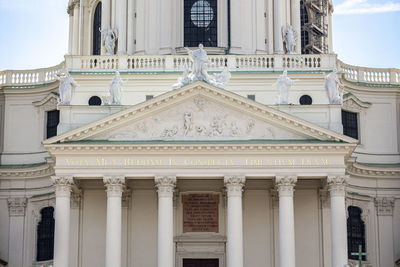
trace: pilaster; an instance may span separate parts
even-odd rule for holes
[[[24,244],[24,231],[25,213],[27,202],[27,198],[23,197],[8,198],[9,219],[10,223],[9,230],[9,252],[8,259],[10,267],[16,267],[23,266]]]
[[[394,197],[379,197],[375,199],[375,204],[377,215],[378,226],[379,246],[379,260],[380,266],[392,266],[395,261],[394,255],[393,224],[393,219],[394,201]]]

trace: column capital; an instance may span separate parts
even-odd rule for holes
[[[394,198],[392,197],[378,197],[380,198],[375,198],[375,204],[378,216],[392,216],[393,214],[394,202]]]
[[[176,184],[176,180],[177,182],[176,176],[170,175],[166,175],[168,176],[155,176],[155,183],[157,188],[158,196],[161,197],[172,197]]]
[[[75,183],[74,182],[73,176],[52,176],[51,179],[55,187],[55,191],[56,197],[70,197],[71,191],[72,191],[72,187]]]
[[[241,175],[235,175],[237,176],[232,175],[230,176],[225,176],[224,179],[224,184],[226,188],[227,195],[228,197],[235,196],[241,196],[242,194],[243,188],[245,184],[246,178],[245,176]]]
[[[294,189],[295,186],[297,182],[297,176],[293,175],[289,175],[285,176],[284,175],[280,175],[275,177],[275,185],[279,193],[279,197],[286,196],[293,197]]]
[[[327,177],[328,190],[329,190],[331,197],[336,196],[345,196],[345,190],[347,183],[348,177],[350,176],[346,175],[332,175]]]
[[[104,176],[103,179],[104,184],[105,184],[107,195],[107,197],[122,197],[122,193],[124,189],[125,185],[125,176]]]
[[[8,201],[9,216],[24,216],[25,214],[26,205],[27,199],[24,197],[16,197],[14,198],[9,198]]]

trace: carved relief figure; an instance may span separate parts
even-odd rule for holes
[[[277,82],[274,84],[277,84],[278,90],[277,100],[277,104],[288,104],[289,92],[291,87],[294,83],[298,81],[299,80],[293,80],[287,76],[287,70],[285,69],[282,74],[282,75],[279,76]]]
[[[298,34],[294,27],[290,25],[285,25],[283,26],[282,27],[282,35],[283,41],[285,45],[287,54],[296,54],[295,50],[297,38],[298,38]]]
[[[343,91],[339,89],[344,87],[337,74],[337,69],[334,69],[333,72],[332,72],[327,75],[323,74],[325,77],[325,88],[327,92],[330,104],[342,104],[343,100],[342,99],[343,95]]]
[[[116,29],[99,29],[101,33],[102,39],[102,43],[104,46],[106,50],[106,55],[114,55],[115,53],[115,43],[118,37],[118,30]]]
[[[111,100],[112,100],[111,104],[116,105],[121,105],[122,93],[122,86],[123,82],[120,75],[119,71],[115,71],[115,75],[111,82],[109,86],[109,93],[111,96]]]
[[[187,136],[190,131],[191,131],[193,127],[192,120],[192,113],[188,112],[185,112],[184,115],[184,135]]]
[[[63,69],[62,73],[57,74],[56,77],[60,82],[59,89],[60,96],[60,100],[59,105],[69,105],[72,99],[72,97],[76,87],[78,87],[78,85],[70,75],[67,69]]]

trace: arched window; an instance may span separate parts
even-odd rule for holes
[[[47,261],[53,259],[54,251],[54,229],[55,225],[54,214],[54,207],[46,207],[41,210],[41,220],[38,225],[37,232],[37,261]]]
[[[94,15],[93,28],[93,52],[92,50],[93,55],[100,55],[101,51],[101,35],[100,31],[101,25],[102,7],[102,3],[100,2],[99,2],[96,7]]]
[[[354,260],[358,260],[358,256],[352,256],[351,253],[359,251],[359,245],[363,246],[362,247],[362,252],[366,252],[365,239],[365,227],[364,223],[361,218],[362,209],[354,206],[348,206],[348,214],[349,216],[347,220],[347,229],[348,251],[348,258]],[[365,256],[363,256],[362,260],[365,261]]]
[[[102,103],[102,101],[100,97],[96,96],[92,96],[89,100],[88,102],[89,106],[100,106]]]

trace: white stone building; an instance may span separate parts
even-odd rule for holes
[[[9,70],[0,72],[0,153],[0,266],[18,267],[45,266],[68,267],[198,267],[202,266],[237,267],[331,267],[356,266],[358,256],[351,255],[361,244],[363,266],[394,267],[400,256],[400,69],[374,69],[347,65],[332,54],[331,21],[332,6],[330,0],[253,0],[70,0],[68,6],[70,18],[69,51],[60,65],[46,69],[26,70]],[[221,72],[225,66],[233,75],[224,89],[203,81],[192,82],[173,91],[171,87],[191,63],[184,46],[193,47],[203,43],[209,59],[207,66],[209,74]],[[122,96],[109,99],[109,87],[117,69],[122,79]],[[66,68],[77,85],[68,99],[68,88],[59,92],[60,81]],[[344,85],[336,104],[330,99],[326,87],[335,89],[338,84]],[[288,89],[287,104],[277,104],[280,89]],[[284,69],[291,80],[291,87],[277,82]],[[328,80],[337,68],[340,81]]]

